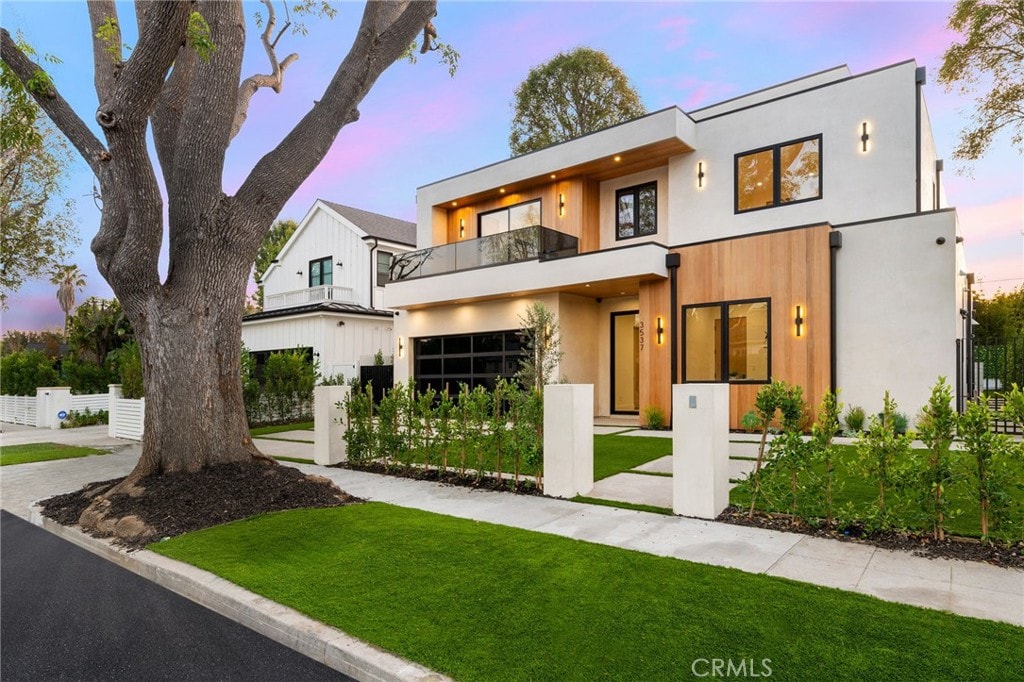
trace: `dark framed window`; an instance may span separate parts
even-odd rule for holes
[[[542,207],[540,198],[509,206],[479,214],[478,219],[478,236],[483,237],[503,233],[526,227],[542,225]]]
[[[814,136],[739,154],[735,156],[735,212],[737,213],[820,199],[822,195],[821,150],[822,135]]]
[[[332,256],[309,261],[309,287],[314,287],[326,285],[331,285],[333,282],[333,267]]]
[[[616,194],[616,239],[620,240],[657,234],[657,182],[651,182],[646,184],[618,190]]]
[[[390,278],[390,270],[393,254],[383,251],[377,251],[376,256],[376,285],[381,288],[388,283]]]
[[[767,383],[771,376],[771,330],[770,299],[746,300],[686,306],[682,308],[683,374],[685,382]]]
[[[420,392],[430,388],[442,393],[446,388],[452,396],[459,391],[459,385],[465,383],[472,389],[481,384],[489,390],[493,388],[498,377],[510,378],[516,374],[525,355],[519,331],[511,330],[472,334],[413,338],[414,360],[414,378]]]

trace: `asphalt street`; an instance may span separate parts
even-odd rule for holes
[[[0,511],[0,677],[6,682],[17,680],[265,680],[269,681],[338,680],[351,679],[296,652],[45,531],[5,511]]]

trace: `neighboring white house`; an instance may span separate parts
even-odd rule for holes
[[[321,374],[332,376],[342,374],[348,379],[358,375],[360,366],[373,364],[375,354],[380,352],[390,363],[394,312],[383,307],[383,292],[393,255],[406,253],[414,247],[415,227],[413,223],[318,199],[263,276],[264,311],[244,316],[242,326],[242,342],[260,364],[271,352],[303,348],[319,363]]]
[[[909,61],[855,76],[844,65],[688,113],[674,107],[564,143],[496,163],[421,187],[417,194],[417,250],[396,258],[387,292],[389,306],[403,311],[396,320],[395,381],[413,378],[421,385],[487,384],[514,371],[522,353],[516,331],[528,302],[541,299],[559,317],[563,355],[558,374],[575,383],[595,384],[595,414],[636,413],[652,405],[670,414],[670,385],[689,382],[729,383],[732,427],[736,429],[760,387],[774,377],[801,385],[812,405],[830,388],[841,388],[843,402],[878,411],[887,388],[911,417],[923,405],[936,378],[944,374],[963,394],[968,351],[962,348],[972,304],[956,212],[948,207],[923,94],[925,70]]]

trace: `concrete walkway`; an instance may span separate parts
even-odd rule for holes
[[[576,503],[564,500],[481,491],[300,463],[297,469],[328,477],[346,491],[362,498],[459,517],[500,524],[660,555],[770,575],[872,595],[885,600],[932,608],[1024,626],[1024,571],[994,567],[982,563],[923,558],[861,544],[706,521]],[[127,475],[139,455],[137,444],[110,455],[3,467],[0,471],[0,506],[27,519],[31,501],[79,488],[87,482]],[[259,444],[287,449],[292,457],[311,458],[312,445],[290,441],[267,441]],[[635,476],[658,481],[659,476]]]

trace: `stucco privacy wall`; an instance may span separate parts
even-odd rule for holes
[[[956,341],[962,328],[958,302],[960,294],[957,275],[956,217],[952,210],[838,228],[844,241],[836,260],[837,303],[836,310],[837,383],[846,406],[859,405],[871,414],[881,411],[884,390],[888,389],[902,411],[913,420],[926,401],[939,374],[944,375],[952,386],[956,384]]]
[[[839,224],[886,215],[900,215],[916,211],[915,154],[916,109],[915,62],[908,62],[697,123],[697,152],[670,158],[669,244],[683,244],[805,224],[829,222]],[[735,154],[821,134],[822,199],[734,215]],[[867,120],[870,137],[868,152],[861,152],[861,123]],[[704,163],[704,187],[697,187],[697,163]]]

